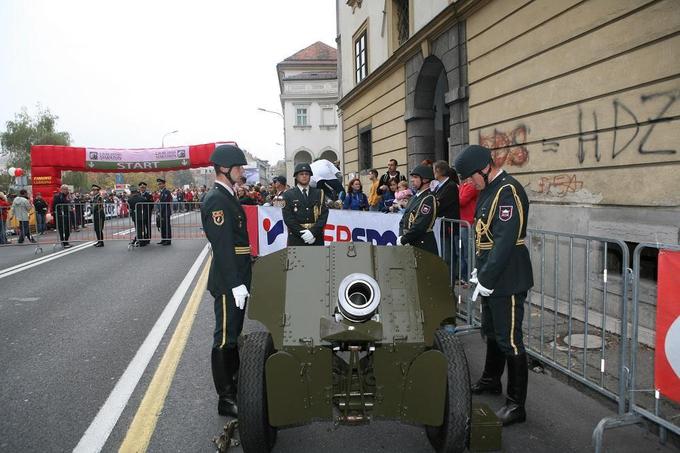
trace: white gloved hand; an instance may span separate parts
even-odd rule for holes
[[[470,280],[469,278],[469,283],[478,284],[477,272],[477,268],[474,268],[471,273]]]
[[[493,289],[488,289],[484,287],[481,283],[477,283],[477,284],[473,293],[471,297],[471,301],[475,302],[478,296],[479,295],[483,295],[481,296],[487,297],[491,295],[494,291]]]
[[[315,240],[315,238],[311,231],[307,229],[300,231],[301,237],[307,244],[313,244]]]
[[[399,236],[396,241],[396,245],[399,246],[403,245],[402,240],[402,236]]]
[[[244,309],[247,300],[249,296],[249,293],[245,285],[243,284],[237,287],[231,289],[235,300],[235,304],[240,310]]]

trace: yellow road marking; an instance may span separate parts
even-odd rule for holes
[[[179,361],[184,350],[193,324],[194,319],[206,288],[210,267],[211,259],[208,259],[192,293],[186,307],[143,399],[128,430],[125,438],[119,449],[119,452],[146,452],[155,428],[177,368]]]

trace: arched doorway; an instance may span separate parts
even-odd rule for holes
[[[294,157],[294,165],[296,165],[300,163],[310,163],[312,162],[312,158],[311,153],[305,150],[299,150],[301,151],[297,151]]]
[[[411,169],[425,159],[434,161],[442,159],[449,161],[450,114],[445,101],[445,95],[449,90],[448,81],[445,68],[441,60],[432,54],[423,61],[417,80],[415,90],[413,94],[413,108],[407,120],[408,165]]]
[[[333,163],[338,160],[338,159],[337,155],[335,151],[331,149],[326,149],[321,153],[320,158],[320,159],[324,159],[329,161]]]

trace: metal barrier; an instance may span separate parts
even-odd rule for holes
[[[652,243],[639,243],[633,253],[633,267],[631,279],[633,284],[633,291],[631,303],[631,326],[632,324],[630,363],[629,367],[630,377],[624,396],[628,401],[628,411],[612,417],[606,417],[599,422],[593,433],[593,444],[597,453],[602,452],[603,436],[605,430],[637,423],[647,420],[656,424],[659,428],[659,436],[662,442],[666,442],[667,430],[680,436],[680,405],[668,399],[655,388],[654,348],[650,349],[646,342],[642,342],[640,337],[641,287],[643,283],[640,274],[641,253],[646,249],[667,250],[680,251],[680,246],[676,245]],[[655,324],[653,332],[657,332]]]
[[[474,233],[469,222],[465,220],[442,218],[439,230],[439,240],[441,255],[449,266],[450,286],[455,289],[458,305],[458,317],[466,322],[468,326],[472,326],[474,321],[472,302],[469,297],[465,298],[465,305],[463,309],[463,289],[467,288],[471,271],[475,266],[474,239]]]
[[[35,246],[35,253],[42,252],[44,246],[67,247],[74,243],[121,241],[127,241],[130,248],[147,245],[153,238],[165,242],[169,242],[174,239],[204,239],[200,214],[200,202],[181,202],[181,212],[173,212],[173,202],[142,202],[129,204],[128,202],[94,204],[87,202],[56,205],[50,215],[55,232],[44,235],[31,234],[34,242],[25,241],[22,245]],[[4,206],[0,211],[0,219],[7,213],[7,221],[2,221],[0,228],[7,226],[12,214]],[[36,222],[32,219],[32,230],[36,231]],[[11,246],[19,245],[17,241],[12,241]],[[0,240],[0,245],[8,245],[3,243],[4,235]]]

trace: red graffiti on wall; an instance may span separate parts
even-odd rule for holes
[[[494,129],[492,134],[484,135],[480,130],[478,136],[478,143],[492,150],[492,154],[494,162],[497,167],[502,167],[503,165],[522,166],[528,161],[528,150],[524,144],[527,140],[528,130],[525,125],[520,125],[508,132],[504,132]]]
[[[576,174],[561,174],[551,177],[541,177],[537,184],[537,189],[533,190],[534,192],[548,194],[556,196],[563,197],[570,193],[575,193],[583,188],[583,181],[577,180]]]

